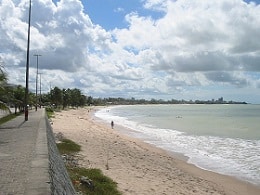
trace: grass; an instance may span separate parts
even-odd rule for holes
[[[52,108],[48,107],[44,110],[46,110],[47,116],[49,119],[53,117],[54,117],[54,110]]]
[[[60,144],[59,142],[57,145],[57,146],[59,150],[60,153],[63,154],[73,154],[79,152],[81,150],[81,146],[77,144],[71,140],[67,139],[63,139]]]
[[[82,194],[93,195],[121,195],[121,194],[117,189],[117,184],[113,180],[108,177],[104,175],[100,169],[89,169],[82,167],[74,167],[67,165],[66,166],[67,170],[74,187],[77,192],[81,192]],[[65,154],[72,155],[77,153],[81,150],[81,146],[71,140],[67,139],[64,139],[60,141],[62,142],[57,144],[57,146],[61,154]],[[91,182],[94,184],[94,188],[91,188],[85,184],[80,184],[80,180],[83,176],[88,178],[93,181]]]
[[[4,117],[0,118],[0,125],[5,123],[15,118],[20,115],[20,113],[18,114],[10,114]]]
[[[113,180],[108,177],[104,175],[100,169],[88,169],[79,167],[75,167],[77,168],[68,169],[69,174],[74,185],[76,191],[80,191],[84,194],[93,195],[118,195],[122,194],[117,190],[117,185]],[[79,185],[78,184],[82,176],[86,176],[87,178],[91,179],[94,185],[93,189],[88,187],[88,186],[83,184]]]

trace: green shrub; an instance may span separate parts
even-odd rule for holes
[[[49,118],[53,117],[54,113],[54,112],[53,108],[49,107],[47,107],[45,108],[48,118]]]
[[[108,177],[104,175],[100,169],[89,169],[78,167],[74,168],[72,168],[68,169],[69,174],[76,190],[88,195],[121,195],[121,194],[117,189],[117,184],[113,180]],[[78,185],[82,176],[84,176],[92,180],[94,187],[93,189],[84,184]]]
[[[117,184],[113,180],[108,177],[104,175],[100,169],[87,169],[82,167],[76,166],[77,167],[69,165],[71,164],[66,164],[66,167],[70,177],[75,189],[77,192],[81,192],[82,194],[93,195],[121,195],[121,194],[117,189]],[[60,144],[58,142],[57,146],[61,154],[73,155],[81,150],[81,146],[77,144],[71,140],[67,139],[63,139]],[[86,177],[91,180],[94,187],[95,188],[93,188],[89,186],[84,183],[81,183],[81,179],[83,176]]]

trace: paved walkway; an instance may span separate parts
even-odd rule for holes
[[[38,111],[33,110],[29,112],[29,117],[28,121],[24,122],[24,115],[19,116],[12,120],[0,126],[0,195],[19,195],[23,194],[30,195],[43,194],[45,195],[50,194],[50,182],[48,170],[49,169],[48,160],[48,153],[46,133],[46,126],[45,113],[44,109],[38,109]]]

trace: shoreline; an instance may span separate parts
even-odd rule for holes
[[[96,116],[109,123],[110,120],[115,120],[117,125],[122,125],[124,130],[122,132],[129,136],[137,138],[156,147],[162,148],[174,156],[186,161],[187,163],[192,164],[201,169],[210,171],[224,175],[230,176],[257,186],[260,186],[258,171],[259,165],[257,155],[259,150],[257,146],[260,142],[256,140],[260,135],[256,132],[256,138],[250,137],[250,135],[248,141],[246,137],[229,134],[225,135],[220,132],[220,134],[214,133],[220,129],[226,128],[225,132],[233,132],[233,129],[227,128],[231,126],[221,126],[216,123],[211,124],[215,129],[208,134],[204,132],[205,130],[205,126],[202,134],[186,129],[197,129],[199,133],[202,127],[196,125],[199,124],[206,118],[202,117],[198,122],[193,120],[186,120],[185,124],[178,121],[183,121],[183,119],[174,120],[177,115],[173,115],[174,119],[170,120],[170,127],[168,121],[161,120],[160,115],[152,114],[157,110],[155,105],[144,105],[148,106],[149,115],[147,115],[134,106],[134,112],[130,107],[130,114],[128,119],[128,112],[123,112],[128,110],[128,106],[121,106],[118,111],[117,106],[109,106],[97,112]],[[144,115],[146,119],[134,118],[133,113],[138,113],[138,115]],[[241,126],[247,127],[247,125],[243,123],[234,125],[241,131],[238,126]],[[241,158],[246,155],[250,151],[251,158]],[[159,113],[165,105],[159,106]],[[115,114],[108,113],[115,108]],[[185,115],[186,113],[181,118],[187,118],[191,115]],[[216,114],[216,121],[221,121]],[[188,144],[187,140],[191,140],[192,144]],[[139,106],[145,110],[147,109],[142,105]],[[193,112],[194,107],[185,107],[191,109]],[[186,108],[181,105],[181,110]],[[148,117],[152,116],[152,122]],[[241,120],[236,118],[232,121]],[[174,130],[173,133],[167,129]],[[252,127],[248,126],[248,131]],[[122,111],[122,115],[118,114]],[[162,116],[166,116],[164,112]],[[254,123],[258,123],[255,119]],[[222,121],[224,125],[226,121]],[[177,104],[177,111],[179,108]]]
[[[131,134],[139,133],[133,129],[116,124],[115,124],[113,128],[118,133],[127,137],[127,139],[135,139],[139,141],[139,142],[143,142],[143,143],[148,145],[152,147],[154,147],[167,153],[168,155],[173,156],[173,157],[186,162],[186,163],[194,165],[192,163],[188,163],[189,157],[188,157],[181,153],[177,152],[169,151],[159,147],[153,144],[143,140]],[[100,118],[95,116],[95,112],[101,109],[107,107],[101,107],[97,109],[93,112],[91,112],[91,117],[99,123],[107,127],[108,128],[110,128],[110,124],[106,121]],[[201,169],[203,169],[202,167]]]
[[[117,126],[113,129],[101,119],[95,117],[94,113],[99,107],[92,107],[91,111],[87,108],[81,108],[77,110],[71,110],[55,113],[55,118],[53,118],[53,129],[54,133],[62,132],[64,136],[78,143],[82,146],[82,152],[79,153],[84,157],[80,164],[87,168],[97,168],[102,169],[103,173],[118,183],[118,189],[124,194],[203,194],[244,194],[256,195],[260,193],[260,187],[237,179],[236,178],[201,169],[187,162],[174,154],[170,153],[151,144],[144,142],[137,138],[130,137],[121,132],[121,127]]]

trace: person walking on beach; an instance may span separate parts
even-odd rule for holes
[[[114,126],[114,122],[112,121],[111,121],[111,126],[112,130]]]

